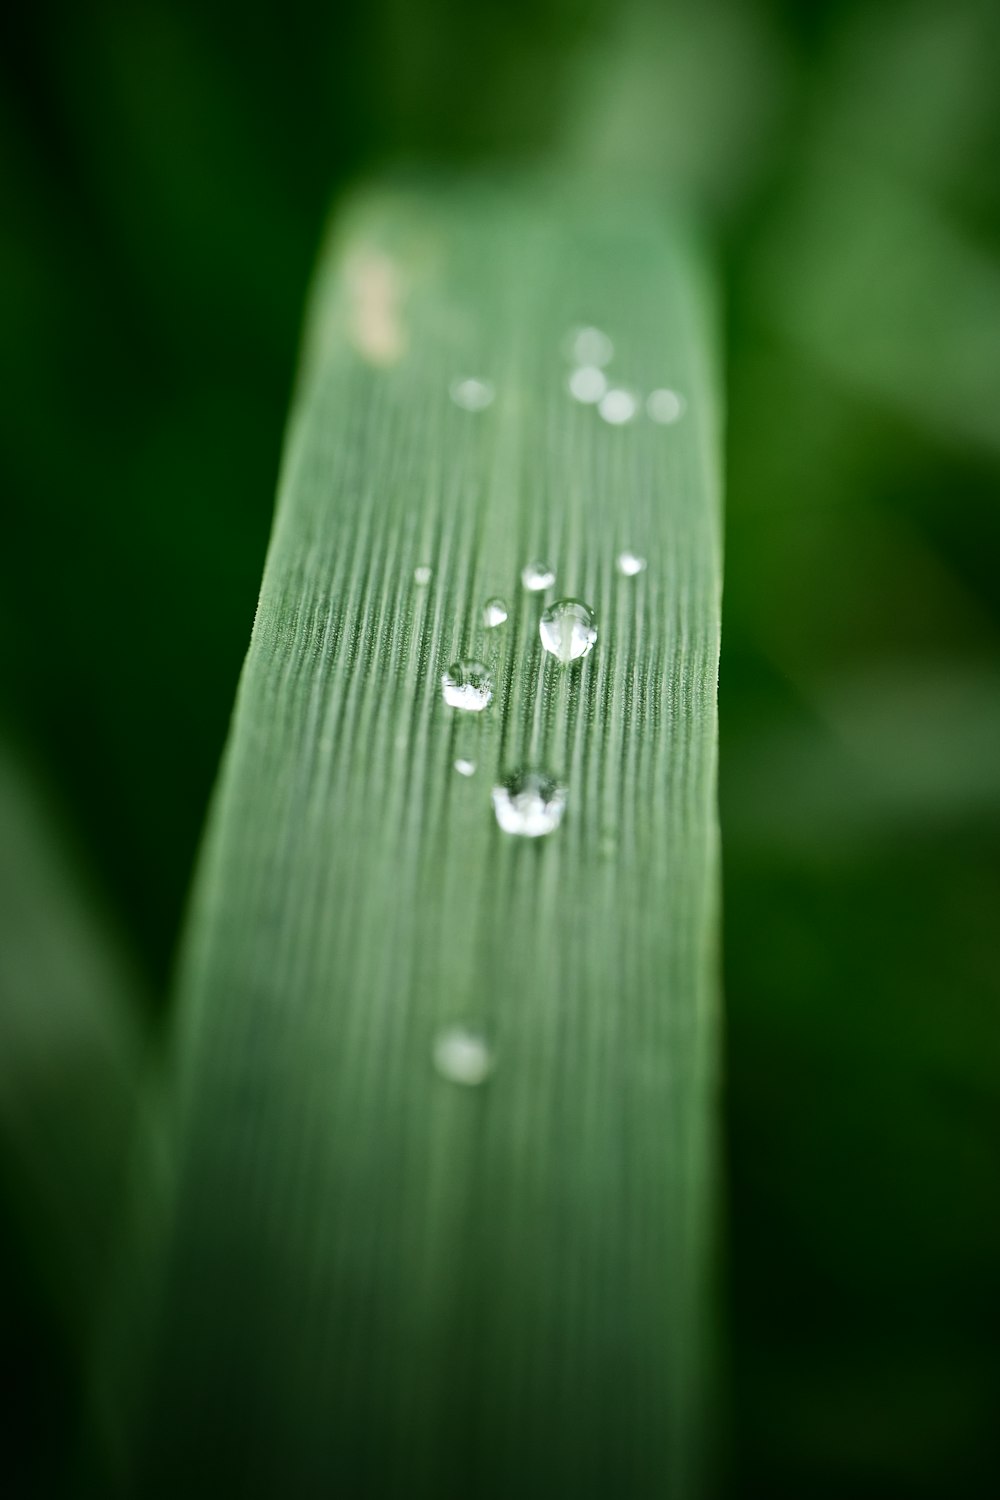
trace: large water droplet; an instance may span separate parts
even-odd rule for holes
[[[633,393],[623,388],[610,388],[601,399],[598,409],[602,418],[611,425],[622,425],[633,420],[638,409],[638,400]]]
[[[486,601],[483,611],[484,624],[488,628],[495,628],[505,623],[508,618],[508,611],[506,603],[497,596]]]
[[[569,377],[568,386],[571,395],[580,403],[591,404],[599,402],[606,392],[608,383],[603,371],[595,365],[587,365],[575,369]]]
[[[471,760],[463,758],[459,758],[454,761],[454,768],[457,773],[466,778],[473,776],[476,770],[476,763]]]
[[[449,391],[452,401],[466,411],[477,412],[486,408],[492,403],[495,394],[493,385],[488,381],[475,377],[465,377],[452,382]]]
[[[686,407],[686,402],[680,394],[668,388],[661,388],[651,392],[647,399],[646,406],[647,412],[651,419],[663,425],[670,425],[680,418]]]
[[[539,632],[544,649],[566,663],[587,655],[597,639],[597,628],[592,610],[579,600],[563,599],[549,606],[542,614],[539,623]]]
[[[521,768],[492,789],[492,797],[496,819],[503,832],[519,836],[534,838],[549,834],[559,826],[566,806],[566,792],[549,772]]]
[[[436,1036],[432,1051],[434,1067],[441,1076],[451,1082],[471,1087],[483,1084],[494,1070],[495,1060],[493,1051],[484,1034],[463,1025],[454,1025],[443,1029]]]
[[[630,551],[626,550],[619,554],[616,560],[616,566],[619,573],[626,577],[633,577],[644,571],[647,565],[645,559]]]
[[[418,565],[414,570],[414,582],[419,586],[423,587],[430,583],[433,575],[432,568],[426,565]]]
[[[441,683],[444,701],[450,706],[459,709],[476,712],[484,710],[492,701],[493,693],[492,677],[487,667],[475,660],[464,660],[453,664],[442,674]]]
[[[552,586],[555,581],[555,573],[547,564],[534,560],[523,567],[521,575],[522,585],[528,592],[543,592]]]
[[[601,330],[592,326],[583,326],[571,330],[567,340],[567,352],[577,365],[603,366],[609,363],[614,353],[614,346],[609,336]]]

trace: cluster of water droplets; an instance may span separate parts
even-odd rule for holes
[[[629,385],[613,383],[607,369],[614,357],[614,345],[609,336],[598,328],[588,326],[572,330],[566,342],[566,353],[572,366],[567,382],[569,393],[578,403],[594,406],[603,420],[611,426],[625,425],[635,419],[644,406],[641,395]],[[683,396],[668,387],[652,390],[645,398],[645,411],[650,419],[662,425],[671,425],[682,416],[686,406]]]
[[[667,385],[648,391],[645,397],[631,385],[613,381],[608,369],[614,358],[614,343],[605,332],[595,326],[582,326],[571,329],[563,346],[570,365],[567,387],[572,398],[580,404],[593,406],[604,421],[611,426],[622,426],[631,422],[644,411],[649,420],[664,426],[674,425],[684,414],[687,404],[684,395]],[[493,403],[496,393],[493,382],[481,376],[464,375],[452,381],[449,388],[450,399],[463,410],[474,413],[482,412]]]
[[[615,355],[612,340],[599,329],[589,326],[572,330],[565,348],[571,364],[567,389],[576,402],[595,407],[604,422],[617,427],[631,422],[644,409],[650,419],[664,426],[674,423],[685,413],[685,397],[666,387],[651,391],[644,400],[630,387],[611,383],[607,369]],[[505,775],[492,786],[491,799],[496,822],[502,833],[521,839],[539,840],[553,834],[562,822],[567,803],[567,787],[548,769],[535,765],[522,765]],[[594,610],[582,600],[566,597],[547,604],[537,619],[542,650],[564,668],[589,656],[599,638]],[[475,1026],[463,1022],[442,1028],[433,1041],[432,1060],[438,1075],[456,1084],[472,1088],[486,1082],[495,1068],[495,1053],[489,1038]],[[469,657],[452,663],[441,674],[441,694],[446,705],[464,714],[482,714],[494,699],[494,674],[483,661]],[[483,412],[494,402],[495,388],[489,380],[474,375],[453,380],[448,392],[455,405],[470,413]],[[521,569],[521,585],[528,595],[542,595],[555,587],[556,573],[547,562],[534,558]],[[508,622],[510,611],[506,600],[494,595],[482,607],[482,627],[492,635]],[[646,559],[628,548],[617,555],[614,566],[622,578],[634,578],[646,569]],[[477,774],[477,761],[465,754],[453,760],[454,773],[467,780]],[[414,567],[414,584],[425,589],[433,578],[433,569],[426,563]],[[606,833],[598,849],[603,859],[614,855],[614,836]]]

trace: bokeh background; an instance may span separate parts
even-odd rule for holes
[[[715,246],[727,304],[728,502],[721,773],[725,890],[728,1475],[732,1495],[985,1497],[1000,1492],[998,913],[1000,909],[1000,507],[1000,23],[996,6],[973,1],[710,0],[602,7],[593,0],[376,0],[356,8],[302,0],[248,7],[223,0],[37,0],[1,21],[0,472],[5,502],[0,564],[1,942],[31,919],[24,849],[12,809],[30,804],[156,1021],[163,1014],[186,891],[256,602],[309,271],[327,209],[352,179],[400,156],[471,165],[555,155],[570,170],[630,171],[693,201]],[[76,1377],[18,1201],[16,1162],[0,1136],[0,1347],[10,1395],[0,1406],[0,1451],[16,1497],[58,1486],[60,1447],[71,1443]]]

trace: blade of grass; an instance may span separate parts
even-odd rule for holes
[[[716,1049],[716,701],[721,561],[714,319],[705,271],[681,226],[642,198],[467,183],[371,193],[352,208],[321,260],[260,603],[196,889],[180,984],[172,1076],[178,1190],[134,1479],[139,1494],[179,1494],[193,1476],[237,1494],[686,1495],[699,1491],[706,1392]],[[688,401],[682,421],[609,423],[567,393],[566,332],[576,322],[597,323],[615,340],[610,378],[638,391],[674,386]],[[523,761],[543,763],[569,787],[564,825],[540,842],[502,835],[491,812],[490,784]],[[601,631],[592,657],[563,671],[539,647],[540,596],[522,590],[519,570],[533,556],[552,561],[560,592],[587,600]],[[495,1050],[495,1072],[482,1088],[463,1088],[435,1074],[430,1051],[440,1026],[482,1027]],[[441,703],[440,670],[465,653],[492,666],[496,700],[484,715],[456,715]],[[466,376],[491,383],[493,403],[473,412],[448,399],[451,382]],[[481,610],[492,594],[507,600],[507,625],[487,632]],[[630,547],[647,560],[645,573],[619,577],[615,554]],[[476,762],[471,778],[455,774],[456,756]]]

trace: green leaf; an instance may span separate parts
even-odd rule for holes
[[[347,211],[321,261],[260,602],[193,903],[180,986],[171,1074],[178,1187],[149,1378],[148,1420],[135,1460],[138,1493],[177,1495],[193,1475],[238,1494],[689,1495],[700,1490],[708,1370],[717,1038],[716,695],[720,597],[719,411],[713,307],[702,259],[678,220],[640,196],[468,182],[372,192]],[[598,325],[615,341],[609,378],[641,393],[671,386],[688,404],[673,426],[646,416],[615,426],[568,394],[567,332],[575,324]],[[521,588],[520,569],[534,557],[551,562],[562,593],[592,605],[600,631],[592,654],[567,668],[542,653],[537,627],[544,599]],[[524,762],[546,767],[568,788],[563,825],[537,841],[501,833],[490,806],[493,782]],[[461,1086],[431,1065],[435,1038],[452,1024],[483,1031],[496,1067],[481,1087]],[[440,672],[463,655],[482,659],[493,672],[495,700],[481,715],[446,708]],[[496,393],[480,411],[448,399],[452,382],[473,376]],[[507,624],[488,631],[481,611],[491,595],[507,601]],[[644,573],[620,576],[615,556],[628,547],[647,560]]]

